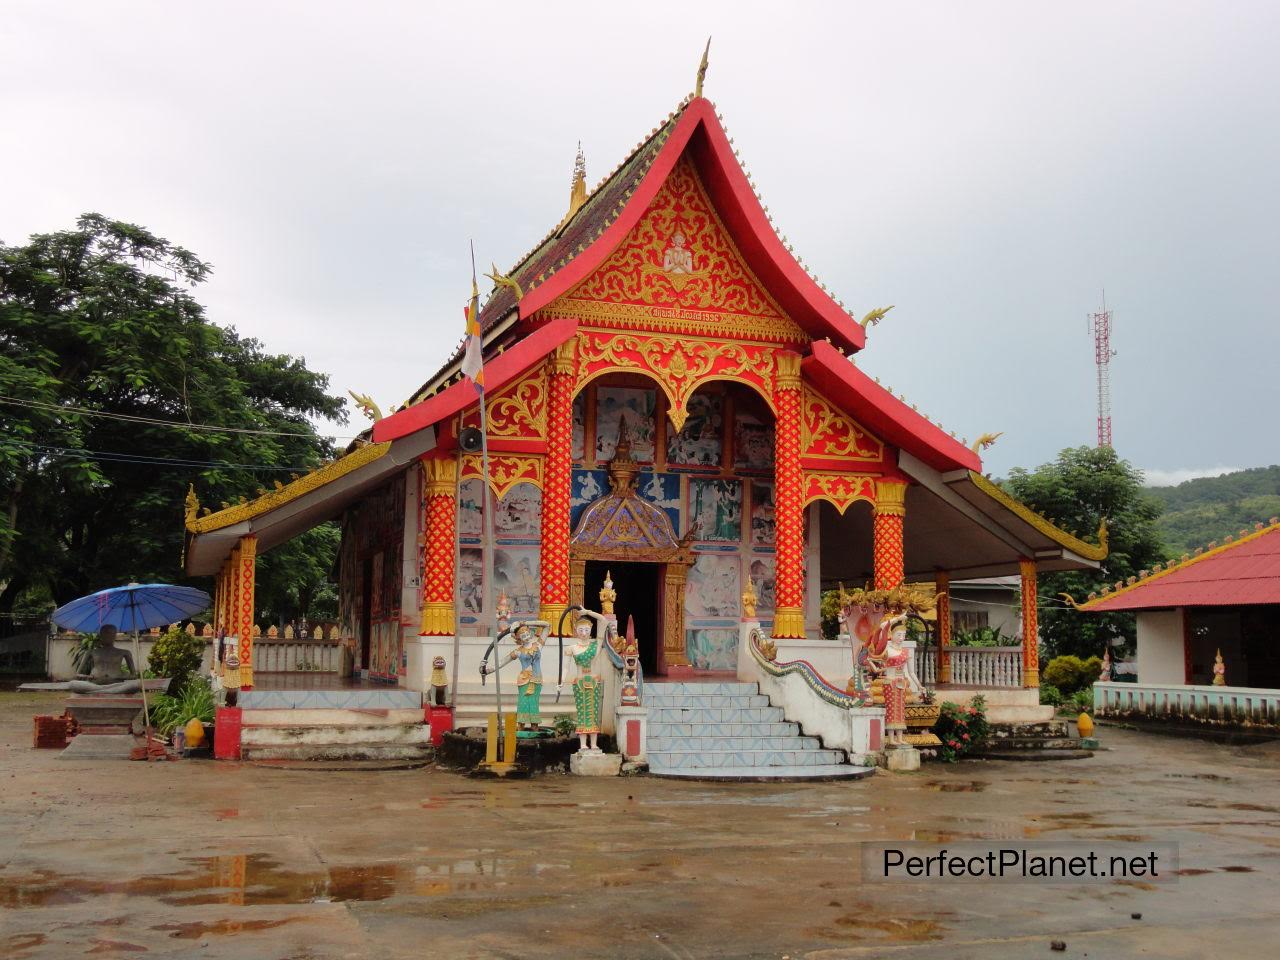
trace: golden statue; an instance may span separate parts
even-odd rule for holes
[[[1004,432],[996,432],[994,433],[984,433],[972,444],[971,448],[975,454],[982,452],[980,451],[991,447]]]
[[[758,602],[758,596],[754,588],[753,582],[748,578],[746,588],[741,595],[741,599],[743,610],[743,618],[747,620],[755,620]]]
[[[348,393],[353,399],[356,405],[370,421],[377,422],[383,418],[382,412],[378,405],[366,394],[359,394],[349,390]]]
[[[491,272],[484,275],[494,282],[495,286],[502,287],[506,287],[511,289],[517,301],[522,300],[524,295],[521,285],[512,276],[501,274],[495,264],[491,263]]]
[[[599,596],[602,612],[605,616],[610,617],[614,615],[614,603],[618,597],[611,576],[611,571],[606,571],[606,576],[602,588],[599,592]]]
[[[709,48],[711,39],[709,36],[697,72],[694,95],[695,99],[703,96],[703,84],[709,64]]]
[[[894,304],[886,307],[877,308],[870,311],[859,321],[864,330],[868,330],[869,326],[877,325],[889,311],[893,310]]]

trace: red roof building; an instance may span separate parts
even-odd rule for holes
[[[594,603],[606,570],[616,575],[619,616],[635,615],[642,659],[649,674],[733,671],[743,592],[755,591],[764,622],[778,640],[818,640],[820,590],[838,582],[894,587],[907,578],[935,581],[1018,574],[1033,618],[1036,572],[1094,567],[1106,553],[1104,527],[1096,544],[1054,526],[983,477],[979,443],[964,442],[855,365],[875,316],[858,320],[808,271],[775,229],[710,100],[693,95],[650,132],[618,167],[589,192],[579,169],[566,216],[496,283],[479,314],[484,344],[489,472],[462,437],[480,422],[476,390],[461,376],[461,349],[337,463],[259,499],[204,516],[194,502],[188,509],[187,571],[219,576],[219,617],[231,628],[250,630],[251,558],[323,520],[342,519],[341,616],[360,668],[381,679],[420,686],[435,638],[491,636],[497,607],[554,622],[572,601]],[[633,494],[661,506],[680,544],[677,551],[660,530],[580,530],[588,505],[610,494],[610,468],[624,437],[639,471]],[[1039,662],[1032,643],[1016,682],[1035,687]]]
[[[1126,583],[1118,583],[1098,595],[1092,594],[1078,609],[1093,612],[1137,612],[1137,679],[1140,684],[1213,684],[1215,663],[1220,663],[1226,683],[1234,687],[1280,688],[1280,519],[1274,518],[1268,523],[1255,526],[1156,568]]]

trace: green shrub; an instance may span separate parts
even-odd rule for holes
[[[1091,712],[1093,709],[1093,699],[1092,686],[1076,691],[1072,699],[1073,705],[1078,712]]]
[[[986,718],[986,707],[985,698],[979,695],[973,697],[969,705],[963,707],[952,702],[945,702],[941,705],[939,719],[932,730],[943,743],[938,754],[945,762],[954,762],[987,740],[989,733],[989,724]]]
[[[982,647],[1018,646],[1018,642],[1016,638],[1004,634],[999,627],[980,627],[966,631],[959,631],[954,634],[952,644],[956,646]]]
[[[1057,707],[1066,702],[1066,699],[1060,690],[1052,684],[1042,683],[1039,689],[1040,704]]]
[[[557,736],[564,737],[572,736],[576,731],[576,722],[575,718],[566,714],[563,714],[556,717],[554,724],[554,729]]]
[[[1073,696],[1077,691],[1091,686],[1101,672],[1102,660],[1096,656],[1083,660],[1073,655],[1066,655],[1052,659],[1041,674],[1041,680],[1060,689],[1065,696]]]
[[[184,726],[193,718],[206,722],[213,722],[215,705],[214,696],[209,682],[202,677],[190,677],[178,695],[160,694],[149,698],[149,712],[152,725],[161,735],[168,736],[176,729]]]
[[[205,638],[198,636],[190,636],[181,629],[174,627],[157,637],[148,658],[149,670],[154,676],[171,678],[167,694],[174,697],[179,697],[193,674],[200,669],[206,642]]]

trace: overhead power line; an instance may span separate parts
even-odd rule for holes
[[[241,428],[204,424],[199,424],[99,411],[72,405],[65,405],[0,396],[0,404],[4,404],[62,413],[70,413],[136,423],[201,431],[313,439],[320,437],[343,440],[357,439],[357,435],[348,435],[278,431],[250,428]]]
[[[172,457],[157,457],[113,451],[97,451],[80,448],[72,448],[30,443],[25,441],[10,439],[0,443],[25,447],[35,451],[40,451],[41,455],[57,457],[73,457],[103,461],[147,465],[206,469],[232,469],[256,471],[307,473],[315,468],[307,466],[284,466],[207,461]]]

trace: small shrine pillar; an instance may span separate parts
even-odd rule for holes
[[[420,636],[453,636],[455,628],[455,552],[457,469],[456,460],[449,458],[423,459],[425,511],[424,523],[425,561],[423,599]]]
[[[1032,559],[1021,558],[1019,562],[1021,581],[1022,666],[1022,686],[1029,688],[1039,688],[1039,669],[1037,603],[1037,575],[1036,562]]]
[[[253,636],[255,605],[256,559],[256,535],[247,535],[240,538],[239,545],[232,551],[233,584],[230,629],[239,638],[239,649],[241,689],[250,689],[253,685]]]
[[[539,618],[555,626],[569,604],[569,572],[570,502],[572,475],[572,405],[575,381],[575,340],[556,348],[550,365],[547,419],[547,449],[545,463],[541,522],[540,607]]]
[[[777,413],[775,435],[775,496],[776,606],[772,634],[774,638],[801,638],[805,637],[803,604],[804,592],[803,484],[801,465],[801,383],[799,354],[781,351],[777,356],[775,399]]]
[[[905,578],[903,535],[904,530],[906,483],[901,481],[877,480],[876,485],[876,501],[873,514],[873,571],[874,587],[878,590],[892,589],[901,585]]]
[[[936,637],[938,645],[937,683],[951,683],[951,658],[948,648],[952,641],[952,621],[949,592],[950,580],[948,571],[936,571],[935,576],[936,614]]]

